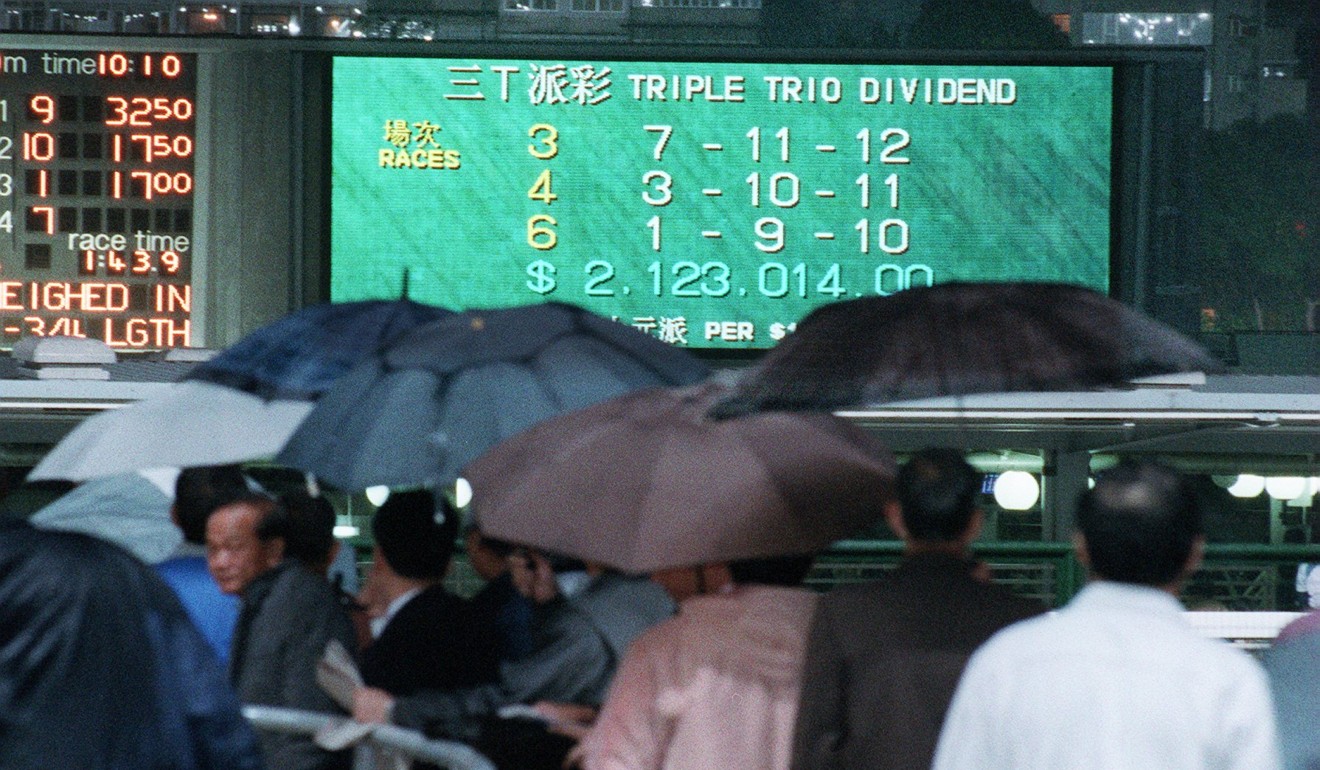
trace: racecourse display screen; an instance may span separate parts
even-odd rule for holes
[[[190,344],[196,93],[196,54],[167,52],[19,50],[0,51],[0,343],[7,347],[25,335],[94,337],[120,348],[182,347]]]
[[[399,297],[406,272],[409,297],[459,310],[557,300],[575,303],[682,346],[726,349],[770,347],[812,308],[829,302],[951,280],[1054,279],[1109,290],[1113,68],[1105,66],[916,65],[669,62],[553,59],[334,58],[331,139],[331,300]]]

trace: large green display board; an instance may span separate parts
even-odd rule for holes
[[[456,309],[515,305],[553,299],[578,304],[684,346],[727,349],[770,347],[812,308],[832,301],[950,280],[1060,280],[1109,289],[1113,69],[1094,66],[865,65],[337,57],[333,65],[331,300],[399,297],[406,269],[412,298]]]

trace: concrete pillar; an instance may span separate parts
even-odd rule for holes
[[[1085,451],[1071,451],[1047,450],[1042,477],[1042,519],[1044,540],[1063,543],[1071,538],[1075,523],[1075,507],[1078,497],[1087,487],[1090,469],[1090,453]]]

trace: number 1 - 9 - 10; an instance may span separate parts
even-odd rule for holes
[[[857,233],[860,254],[871,254],[871,244],[874,237],[878,249],[886,254],[895,255],[906,253],[910,247],[909,229],[905,220],[894,218],[885,219],[874,225],[870,219],[864,218],[857,221],[851,228]],[[762,217],[754,223],[755,240],[752,244],[760,251],[766,253],[778,253],[786,247],[785,225],[781,219],[774,217]],[[662,250],[662,221],[658,214],[647,220],[646,227],[650,230],[652,250],[658,252]],[[817,240],[835,240],[835,233],[815,230],[810,236]]]

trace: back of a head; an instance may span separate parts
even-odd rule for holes
[[[1167,467],[1153,462],[1125,462],[1099,475],[1093,488],[1083,493],[1078,503],[1077,524],[1084,538],[1092,569],[1099,577],[1113,581],[1154,586],[1167,586],[1181,576],[1196,540],[1203,533],[1201,503],[1197,492],[1187,478]]]
[[[982,477],[965,459],[962,453],[954,449],[928,448],[915,453],[901,468],[896,480],[896,494],[901,510],[902,519],[911,539],[944,542],[956,541],[966,532],[976,508],[976,497],[981,487]]]
[[[316,572],[325,569],[333,559],[335,542],[333,533],[336,517],[333,506],[323,497],[310,495],[302,491],[282,494],[278,501],[287,513],[289,527],[284,554],[297,559]]]
[[[388,566],[400,576],[415,580],[437,580],[444,577],[453,553],[459,527],[459,514],[442,496],[437,496],[428,490],[413,490],[392,493],[375,514],[372,525],[375,542]]]
[[[182,469],[177,478],[175,486],[174,514],[185,540],[198,545],[205,545],[206,520],[213,510],[250,494],[247,481],[238,465],[190,467]]]

